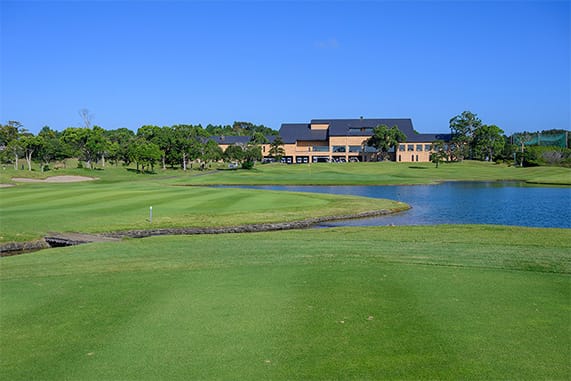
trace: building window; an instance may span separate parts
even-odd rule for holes
[[[411,161],[414,162],[414,155],[415,154],[411,155]]]
[[[402,160],[402,158],[400,154],[398,156],[398,161],[401,162]]]
[[[399,145],[399,151],[405,151],[405,146],[406,145],[403,144]]]
[[[420,161],[419,160],[419,158],[417,154],[416,156],[416,162]]]
[[[342,153],[346,152],[346,146],[333,146],[333,152],[336,153]]]
[[[417,144],[416,147],[416,151],[422,152],[423,151],[423,147],[422,144]]]
[[[357,153],[362,151],[362,150],[361,146],[349,146],[349,152],[357,152]]]
[[[414,145],[412,144],[408,144],[407,149],[407,151],[414,151]]]
[[[426,144],[425,147],[425,151],[430,151],[432,149],[432,145],[428,144]]]
[[[313,146],[312,149],[313,152],[329,152],[329,146]]]

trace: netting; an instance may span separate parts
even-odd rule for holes
[[[514,144],[523,144],[527,146],[535,145],[544,146],[551,146],[563,148],[567,148],[567,133],[549,134],[534,133],[532,134],[518,134],[513,136],[513,140]]]

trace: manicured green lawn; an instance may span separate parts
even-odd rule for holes
[[[199,171],[165,170],[157,169],[154,175],[137,175],[132,168],[128,170],[122,167],[107,167],[103,170],[74,169],[54,170],[44,173],[38,172],[18,171],[8,168],[0,172],[0,183],[13,183],[11,177],[27,177],[42,178],[59,175],[77,175],[98,177],[100,183],[112,183],[128,181],[204,185],[220,184],[285,185],[364,185],[423,184],[444,181],[479,181],[516,180],[549,185],[571,185],[571,168],[557,167],[544,167],[522,168],[475,161],[466,161],[459,163],[444,163],[437,168],[431,163],[397,163],[391,162],[369,163],[326,163],[295,165],[274,164],[266,165],[257,164],[253,170],[225,170]]]
[[[385,200],[300,193],[270,192],[242,189],[173,186],[153,177],[141,177],[147,180],[127,181],[102,181],[60,184],[26,184],[0,190],[0,242],[25,241],[40,238],[50,231],[92,233],[124,230],[175,227],[204,227],[231,226],[258,223],[293,221],[316,217],[348,214],[381,209],[406,209],[406,204]],[[153,221],[149,222],[149,207],[153,206]]]
[[[482,181],[515,180],[554,185],[571,185],[571,168],[553,167],[520,168],[490,163],[465,161],[461,163],[444,163],[437,169],[433,163],[396,163],[392,162],[372,163],[326,163],[298,165],[289,165],[277,164],[256,166],[253,171],[222,171],[210,176],[198,176],[173,179],[172,182],[198,184],[258,184],[287,185],[365,185],[420,184],[433,183],[441,181]]]
[[[570,317],[571,283],[571,234],[569,230],[486,226],[430,226],[328,229],[211,236],[161,237],[56,249],[0,259],[0,380],[54,379],[93,380],[218,379],[551,379],[563,380],[571,377]]]

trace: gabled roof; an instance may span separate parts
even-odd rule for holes
[[[349,135],[368,136],[372,136],[372,129],[383,124],[390,128],[396,125],[407,137],[411,136],[415,133],[413,128],[411,119],[407,119],[401,118],[397,119],[393,118],[377,119],[317,119],[311,120],[311,124],[329,124],[329,136],[345,136]]]
[[[437,140],[441,140],[445,142],[447,142],[451,141],[452,135],[450,134],[413,134],[415,135],[408,137],[407,135],[407,140],[406,142],[414,143],[419,142],[433,142]]]
[[[396,125],[400,131],[405,134],[407,142],[431,142],[436,140],[451,141],[451,134],[421,134],[416,132],[413,127],[411,118],[382,118],[368,119],[360,118],[358,119],[312,119],[309,124],[282,124],[279,133],[285,144],[292,144],[300,140],[326,141],[330,136],[362,136],[367,137],[373,135],[373,129],[380,125],[385,125],[391,128]],[[325,124],[330,125],[328,129],[311,130],[311,124]]]
[[[284,143],[288,144],[292,144],[299,140],[304,140],[323,141],[327,140],[328,136],[328,130],[311,130],[310,124],[282,124],[279,133]]]

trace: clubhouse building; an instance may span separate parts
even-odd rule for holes
[[[285,154],[282,160],[287,163],[308,163],[338,161],[377,161],[378,157],[376,148],[366,146],[366,140],[372,136],[374,128],[380,125],[385,125],[390,128],[396,126],[406,137],[406,141],[399,144],[396,151],[389,152],[391,160],[399,162],[429,162],[432,151],[432,142],[439,140],[448,143],[451,139],[451,134],[440,133],[419,133],[414,130],[411,119],[315,119],[307,123],[285,123],[280,126],[279,134],[284,143]],[[231,144],[247,144],[250,138],[243,136],[229,136],[225,137],[216,137],[215,140],[224,151]],[[262,149],[263,157],[269,157],[270,144],[263,144]],[[275,137],[271,136],[268,140],[272,142]]]

